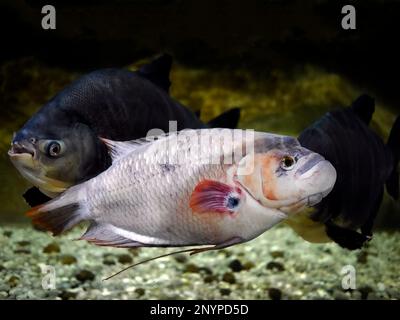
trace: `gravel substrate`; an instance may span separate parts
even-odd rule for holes
[[[0,230],[0,299],[400,299],[400,279],[398,270],[400,263],[400,233],[379,232],[365,249],[352,252],[340,248],[334,244],[310,244],[297,237],[288,227],[276,227],[253,241],[227,249],[191,256],[183,254],[165,258],[142,265],[121,274],[107,281],[101,280],[132,263],[174,250],[154,248],[134,249],[122,249],[98,247],[82,241],[73,241],[83,231],[79,228],[63,236],[55,238],[46,233],[35,231],[29,226],[2,226]],[[342,289],[342,268],[347,265],[353,265],[356,271],[356,289],[348,291]],[[44,265],[53,266],[56,277],[55,289],[43,289],[41,281],[48,279],[42,271]]]

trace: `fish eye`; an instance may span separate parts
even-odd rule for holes
[[[61,155],[64,151],[64,145],[62,141],[56,141],[52,140],[47,142],[43,151],[50,157],[57,157]]]
[[[294,157],[290,156],[284,156],[281,161],[280,167],[285,170],[289,170],[293,169],[294,166],[296,162],[296,159]]]

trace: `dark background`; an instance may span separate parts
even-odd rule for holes
[[[363,87],[372,89],[387,103],[394,107],[398,106],[399,40],[400,1],[308,1],[282,0],[214,1],[210,0],[194,1],[173,0],[57,1],[2,0],[0,6],[0,21],[1,39],[0,64],[19,57],[32,56],[47,64],[76,70],[81,72],[107,66],[123,66],[137,59],[164,51],[171,52],[180,63],[205,68],[217,68],[228,69],[242,67],[253,71],[255,76],[268,71],[272,66],[289,69],[299,64],[310,63],[321,66],[329,71],[340,72]],[[57,30],[43,30],[41,26],[41,7],[46,4],[53,4],[57,10]],[[344,4],[354,4],[357,12],[357,30],[343,30],[341,26],[341,9]]]

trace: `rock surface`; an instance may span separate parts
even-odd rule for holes
[[[359,261],[360,251],[350,252],[340,248],[334,244],[309,244],[298,237],[286,226],[277,226],[251,242],[222,250],[192,256],[186,255],[187,259],[168,257],[148,263],[127,271],[107,281],[102,280],[127,266],[117,260],[122,257],[131,256],[131,252],[125,249],[98,247],[82,241],[73,241],[84,231],[79,228],[55,240],[63,253],[44,253],[43,249],[50,243],[55,243],[49,234],[33,230],[30,226],[0,226],[0,299],[176,299],[400,299],[400,280],[398,276],[398,266],[400,262],[400,233],[377,232],[368,247],[362,250],[368,252],[368,261]],[[341,287],[343,275],[340,270],[347,265],[353,265],[356,270],[356,289],[345,291]],[[133,261],[137,262],[173,250],[166,248],[145,248],[138,251]],[[55,288],[43,289],[42,282],[45,276],[52,275],[43,271],[52,269],[55,276]],[[285,268],[279,271],[275,267],[267,270],[266,266],[274,255]],[[14,251],[21,248],[21,241],[29,241],[30,254],[18,254]],[[241,261],[244,265],[252,263],[252,268],[244,268],[239,272],[232,271],[239,265],[236,261]],[[104,258],[112,257],[116,262],[110,265],[104,264]],[[277,247],[283,254],[273,254]]]

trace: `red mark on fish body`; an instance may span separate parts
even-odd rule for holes
[[[275,193],[276,185],[276,178],[275,171],[276,163],[279,163],[279,158],[274,155],[264,155],[259,158],[260,162],[262,178],[262,190],[265,197],[270,200],[279,200]]]
[[[239,205],[240,200],[242,196],[242,190],[237,187],[234,187],[218,181],[208,180],[203,180],[197,184],[191,195],[189,204],[193,212],[205,214],[211,212],[215,213],[232,214],[236,212],[235,208]]]

